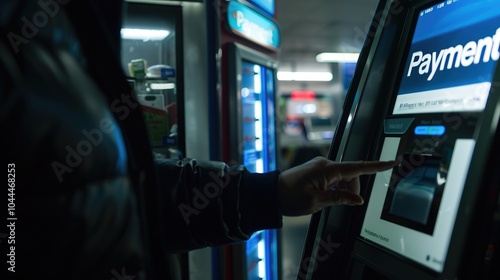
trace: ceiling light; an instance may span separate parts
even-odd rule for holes
[[[353,63],[357,62],[359,55],[359,53],[321,53],[316,56],[316,61],[319,62],[349,62]]]
[[[329,72],[287,72],[279,71],[277,74],[277,79],[281,81],[330,81],[333,79],[333,75]]]
[[[124,39],[138,40],[149,41],[149,40],[153,41],[157,41],[165,39],[170,33],[170,31],[164,30],[143,29],[123,28],[121,30],[121,37]]]

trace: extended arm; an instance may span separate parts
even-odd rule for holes
[[[162,206],[163,224],[168,248],[174,251],[181,251],[209,246],[233,243],[248,239],[253,232],[264,229],[281,227],[281,215],[294,216],[311,214],[325,207],[338,204],[355,205],[363,204],[363,200],[359,193],[359,176],[385,170],[394,166],[394,162],[356,162],[338,163],[319,157],[304,164],[281,173],[277,171],[262,174],[250,173],[241,165],[230,167],[221,162],[210,162],[187,159],[182,161],[164,160],[157,160],[157,172],[159,179],[159,192]]]
[[[277,184],[279,176],[279,171],[262,174],[250,173],[241,165],[229,167],[221,162],[186,159],[181,161],[165,159],[156,160],[160,204],[162,213],[162,225],[168,249],[174,251],[182,251],[217,245],[234,243],[248,239],[253,232],[264,229],[281,227],[281,214],[278,208],[278,199]]]

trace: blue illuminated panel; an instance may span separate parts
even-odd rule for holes
[[[440,2],[420,12],[406,62],[400,86],[393,111],[394,114],[434,113],[453,112],[479,112],[484,109],[491,87],[491,83],[496,65],[500,57],[500,19],[499,0],[480,1],[470,0]]]
[[[249,0],[247,1],[255,5],[271,16],[274,16],[275,14],[275,0]]]
[[[242,85],[240,90],[242,114],[242,143],[243,163],[249,171],[261,173],[271,171],[276,169],[276,146],[274,110],[274,79],[273,70],[267,68],[256,64],[244,61],[242,64]]]
[[[241,87],[239,91],[241,99],[241,130],[243,165],[251,172],[261,173],[271,171],[276,169],[276,157],[275,106],[275,87],[274,70],[248,61],[242,61],[241,78]],[[277,280],[277,234],[276,230],[263,230],[255,233],[246,243],[246,254],[247,280]]]
[[[226,13],[229,30],[236,35],[244,38],[271,50],[275,51],[280,45],[280,32],[279,27],[274,21],[251,8],[237,1],[230,1]]]
[[[436,125],[438,126],[416,126],[414,131],[415,135],[422,135],[439,136],[443,135],[445,132],[445,127],[441,125]]]

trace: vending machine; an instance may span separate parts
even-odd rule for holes
[[[243,164],[251,172],[261,173],[275,170],[278,166],[276,120],[277,71],[278,67],[276,56],[280,41],[279,28],[273,17],[275,5],[273,1],[220,1],[221,31],[221,45],[222,119],[222,152],[224,161],[230,164]],[[279,259],[278,252],[279,240],[277,230],[264,230],[254,233],[249,240],[243,244],[230,246],[221,249],[222,273],[224,279],[265,279],[270,280],[279,278]]]
[[[330,147],[329,158],[338,161],[395,160],[397,164],[389,170],[360,177],[360,194],[365,200],[364,206],[333,206],[318,213],[312,217],[297,279],[430,279],[499,279],[500,175],[498,156],[500,149],[500,100],[499,96],[500,73],[498,63],[500,56],[500,1],[449,0],[389,1],[381,1],[374,16],[370,34],[366,39],[348,93],[339,125]]]

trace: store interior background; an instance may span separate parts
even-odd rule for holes
[[[298,0],[276,0],[276,17],[281,33],[281,44],[278,54],[279,72],[310,72],[331,73],[331,81],[278,81],[278,125],[280,153],[279,169],[284,170],[304,162],[318,155],[326,156],[351,78],[355,63],[319,62],[315,59],[318,54],[326,52],[359,53],[375,13],[378,0],[314,0],[310,1]],[[309,224],[310,216],[301,217],[284,217],[284,226],[281,232],[281,244],[280,249],[282,279],[296,279],[299,263]],[[316,73],[315,77],[322,75]]]

